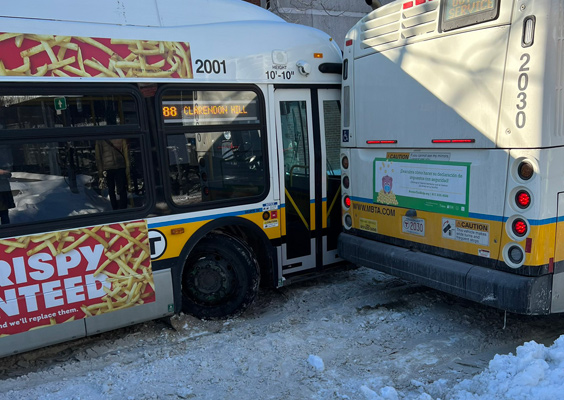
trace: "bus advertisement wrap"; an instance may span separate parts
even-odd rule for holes
[[[424,160],[396,160],[377,158],[374,161],[374,203],[401,207],[460,216],[468,216],[468,192],[470,163],[445,162]]]
[[[190,47],[190,43],[180,42],[99,38],[9,33],[0,33],[0,76],[28,76],[114,78],[158,78],[193,79],[193,74]]]
[[[0,240],[0,321],[0,336],[15,334],[38,328],[80,319],[155,301],[155,293],[151,265],[147,221],[135,221],[45,234]]]

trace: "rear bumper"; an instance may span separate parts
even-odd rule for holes
[[[340,257],[357,265],[370,268],[467,299],[514,313],[533,315],[550,314],[552,279],[552,274],[533,277],[522,276],[415,251],[355,236],[342,232],[339,237],[338,252]]]

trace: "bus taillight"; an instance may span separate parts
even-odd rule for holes
[[[526,160],[520,163],[517,169],[518,176],[524,181],[530,180],[532,177],[534,173],[534,168],[532,163]]]
[[[346,213],[343,218],[343,222],[345,229],[350,230],[352,227],[352,217],[347,213]]]
[[[342,162],[341,164],[344,170],[348,169],[349,163],[348,157],[345,155],[343,156],[342,157]]]
[[[529,192],[525,190],[520,190],[516,193],[515,197],[515,201],[517,206],[521,209],[525,209],[529,207],[531,203],[531,196]]]
[[[348,176],[344,175],[342,181],[343,187],[346,189],[348,189],[350,185],[350,180]]]
[[[349,207],[350,209],[351,204],[351,200],[349,196],[347,195],[348,196],[344,196],[343,201],[344,206],[348,209]]]
[[[518,237],[522,237],[526,235],[528,228],[527,224],[524,220],[520,218],[517,218],[513,221],[512,226],[512,230],[514,234]]]
[[[507,254],[508,258],[511,262],[512,263],[516,265],[521,265],[524,258],[524,254],[522,248],[517,245],[513,245],[509,247]]]

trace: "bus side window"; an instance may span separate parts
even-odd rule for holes
[[[15,207],[13,195],[10,182],[10,179],[12,175],[13,161],[12,152],[10,147],[6,145],[0,145],[0,224],[5,225],[10,223],[9,210]]]
[[[138,139],[127,139],[120,138],[107,142],[122,144],[123,157],[119,152],[115,159],[123,158],[123,164],[119,172],[111,171],[107,155],[106,164],[100,164],[101,146],[111,146],[103,140],[75,140],[52,142],[5,144],[1,154],[5,158],[10,154],[12,164],[9,170],[9,179],[0,178],[0,188],[2,203],[9,200],[9,192],[13,198],[13,204],[8,208],[7,216],[2,219],[2,223],[20,224],[50,220],[63,219],[74,216],[101,213],[119,209],[142,207],[146,202],[144,191],[144,180],[140,157],[141,153]],[[121,189],[114,197],[110,195],[109,188],[121,184]],[[11,192],[3,191],[8,183]]]
[[[209,201],[233,199],[259,195],[263,192],[266,186],[266,179],[263,161],[262,143],[259,131],[225,131],[221,132],[190,133],[175,135],[167,135],[168,171],[172,199],[175,204],[181,206],[196,204]]]

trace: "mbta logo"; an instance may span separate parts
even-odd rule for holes
[[[149,243],[151,255],[152,260],[160,258],[166,250],[167,244],[166,237],[159,231],[154,229],[150,229],[148,233],[149,233]]]

